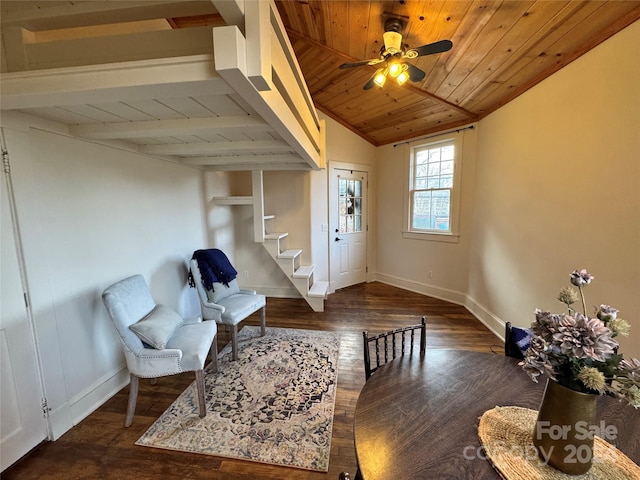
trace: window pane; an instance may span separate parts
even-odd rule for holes
[[[430,163],[428,169],[428,175],[431,176],[438,175],[440,174],[441,164],[439,163],[433,162],[435,163]]]
[[[430,177],[428,178],[427,187],[429,189],[439,188],[440,186],[440,181],[439,177],[435,176],[437,177]]]
[[[348,215],[346,218],[346,232],[353,232],[353,223],[354,223],[353,219],[353,215]]]
[[[360,215],[361,213],[361,199],[359,198],[355,198],[354,200],[355,208],[354,212],[356,215]]]
[[[428,192],[414,192],[414,203],[412,227],[414,229],[430,229],[429,225],[431,224],[430,218],[431,192],[427,191]]]
[[[342,216],[346,215],[347,213],[347,202],[346,198],[339,198],[339,207],[338,205],[339,211],[339,215]]]
[[[451,175],[446,175],[448,176],[444,176],[440,177],[440,184],[439,186],[443,188],[449,188],[453,187],[453,176]]]
[[[412,228],[420,230],[428,230],[449,231],[450,219],[450,190],[436,190],[430,191],[414,192],[414,204]]]
[[[338,225],[339,233],[349,233],[362,231],[362,220],[361,216],[363,207],[362,200],[363,189],[362,180],[352,179],[338,178],[338,211],[339,223]]]

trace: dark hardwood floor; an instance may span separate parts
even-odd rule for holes
[[[422,315],[427,317],[427,348],[448,348],[489,352],[491,345],[501,345],[500,340],[478,321],[463,307],[375,282],[342,289],[329,296],[323,313],[313,312],[303,299],[287,299],[271,298],[267,299],[267,326],[338,331],[341,339],[338,380],[329,472],[321,473],[210,456],[161,450],[133,444],[194,379],[193,373],[160,378],[154,387],[147,381],[141,381],[136,413],[131,428],[123,427],[129,387],[123,389],[80,423],[56,441],[43,443],[1,475],[3,480],[24,479],[135,479],[139,480],[176,479],[299,479],[304,480],[337,479],[341,471],[356,472],[356,463],[353,441],[353,418],[358,395],[364,383],[362,330],[375,333],[420,322]],[[229,342],[230,334],[221,327],[218,337],[219,350]],[[259,315],[254,315],[244,323],[259,325]]]

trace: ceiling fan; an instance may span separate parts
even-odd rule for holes
[[[443,40],[409,49],[407,45],[403,45],[401,32],[405,26],[403,20],[395,17],[386,19],[384,27],[385,31],[383,35],[384,45],[381,49],[380,58],[341,64],[338,68],[343,69],[366,65],[382,65],[362,88],[366,91],[376,85],[382,87],[388,76],[394,77],[400,86],[408,80],[415,82],[423,80],[427,73],[414,65],[403,60],[416,58],[422,56],[446,52],[452,48],[453,44],[450,40]]]

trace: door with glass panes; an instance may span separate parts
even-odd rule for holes
[[[342,288],[366,281],[366,255],[367,221],[366,211],[367,203],[367,172],[333,168],[330,192],[330,242],[331,268],[330,277],[332,290]]]

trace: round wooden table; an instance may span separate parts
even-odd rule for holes
[[[500,479],[481,449],[477,430],[479,419],[484,412],[496,406],[518,406],[538,410],[541,401],[546,380],[535,383],[526,374],[515,359],[496,354],[451,350],[428,350],[424,358],[417,355],[397,358],[376,371],[362,389],[356,405],[354,430],[356,451],[361,475],[365,480],[426,479]],[[598,422],[602,421],[617,428],[617,438],[609,441],[636,463],[640,463],[640,413],[627,404],[602,395],[598,400]]]

